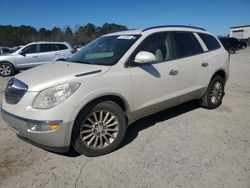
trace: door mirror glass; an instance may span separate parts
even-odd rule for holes
[[[155,62],[156,58],[154,54],[146,51],[142,51],[138,53],[135,57],[135,58],[134,62],[139,63],[150,63]]]

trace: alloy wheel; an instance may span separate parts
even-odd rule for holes
[[[217,104],[218,102],[218,100],[219,102],[221,98],[223,93],[222,92],[222,86],[221,82],[217,82],[219,81],[215,82],[212,88],[210,95],[210,99],[213,104]]]
[[[95,111],[88,115],[83,122],[80,129],[80,137],[85,146],[92,149],[102,149],[110,145],[115,139],[118,133],[119,129],[119,124],[118,119],[113,113],[106,110],[98,110],[100,111]]]
[[[10,75],[12,70],[11,71],[11,67],[9,65],[3,64],[1,65],[0,66],[0,71],[1,75],[6,76]]]

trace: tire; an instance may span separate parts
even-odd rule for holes
[[[217,75],[211,80],[211,81],[209,85],[205,95],[204,95],[200,101],[200,105],[205,108],[209,109],[213,109],[216,108],[221,105],[224,94],[224,91],[225,81],[221,76]]]
[[[15,71],[15,70],[12,64],[7,62],[4,62],[0,63],[0,75],[4,77],[10,76],[14,75]]]
[[[235,54],[235,50],[232,48],[229,49],[229,54]]]
[[[87,108],[81,111],[79,115],[75,122],[72,134],[72,144],[75,150],[81,154],[92,157],[97,156],[103,155],[111,152],[118,148],[122,141],[125,135],[127,126],[126,119],[124,113],[118,105],[110,101],[106,101],[98,104],[91,108]]]

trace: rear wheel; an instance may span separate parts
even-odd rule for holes
[[[200,101],[201,106],[208,109],[212,109],[216,108],[221,105],[224,94],[224,90],[225,82],[223,78],[221,76],[217,75],[212,80],[209,85],[206,93]]]
[[[72,138],[73,138],[72,143],[75,149],[80,153],[89,156],[97,156],[105,154],[114,151],[121,143],[125,135],[126,131],[126,120],[123,112],[120,107],[111,101],[106,101],[108,102],[103,102],[98,104],[91,109],[91,108],[82,111],[82,112],[75,122]]]
[[[5,62],[1,63],[0,64],[0,75],[4,77],[11,76],[14,74],[15,70],[12,64]]]

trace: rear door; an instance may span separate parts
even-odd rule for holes
[[[174,31],[176,32],[171,32],[174,44],[175,58],[177,62],[178,68],[177,66],[179,77],[178,84],[176,89],[177,89],[179,97],[179,101],[183,102],[194,99],[199,97],[202,92],[203,87],[200,83],[199,79],[200,80],[202,76],[201,71],[203,71],[201,68],[203,61],[203,49],[199,42],[195,36],[192,32],[184,31]]]
[[[60,56],[60,59],[66,59],[72,55],[73,53],[74,52],[75,52],[73,48],[71,49],[66,45],[62,43],[57,43],[59,44],[56,44],[58,51],[56,53],[58,59]]]
[[[56,45],[52,43],[46,43],[42,44],[39,44],[39,64],[43,64],[50,63],[54,60],[56,60],[58,55],[59,55],[58,52]]]
[[[224,67],[225,59],[225,58],[227,55],[227,53],[221,46],[217,39],[213,36],[209,34],[203,33],[197,33],[198,35],[204,43],[205,44],[207,49],[203,55],[202,58],[202,63],[200,67],[200,71],[199,79],[200,85],[204,86],[202,87],[207,87],[214,73]],[[204,62],[206,66],[204,66]]]

